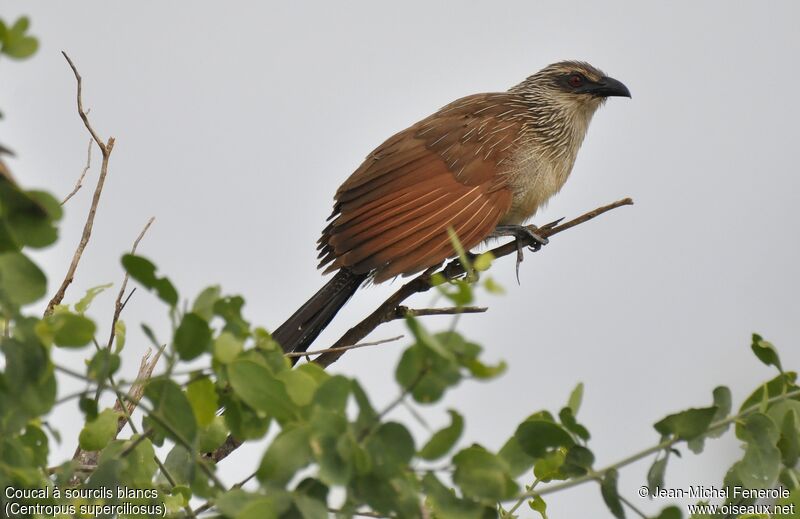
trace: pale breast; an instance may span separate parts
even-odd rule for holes
[[[559,192],[568,178],[574,163],[574,157],[565,156],[553,157],[537,152],[535,148],[520,149],[504,174],[508,176],[509,185],[513,193],[512,206],[501,222],[503,224],[521,224],[533,216],[551,197]]]

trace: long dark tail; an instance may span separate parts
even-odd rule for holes
[[[367,278],[367,274],[356,274],[347,269],[341,269],[315,294],[281,325],[272,334],[273,338],[282,345],[284,352],[302,352],[307,351],[308,347],[325,328],[363,282]]]

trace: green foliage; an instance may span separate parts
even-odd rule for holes
[[[29,57],[35,53],[38,48],[38,39],[27,34],[30,23],[28,17],[21,17],[9,27],[0,18],[0,54],[4,54],[15,59],[24,59]]]
[[[122,264],[128,274],[146,288],[155,291],[158,297],[164,302],[173,307],[177,305],[178,301],[178,294],[170,280],[165,277],[157,277],[155,273],[156,269],[155,265],[144,257],[129,254],[125,254],[122,258]]]

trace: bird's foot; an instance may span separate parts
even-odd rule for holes
[[[531,251],[535,252],[541,249],[541,247],[549,243],[548,239],[537,234],[535,226],[511,225],[498,225],[489,236],[495,238],[499,237],[514,236],[517,248],[516,269],[516,275],[518,283],[520,283],[519,276],[519,267],[524,258],[523,251],[523,240],[529,240],[533,242],[528,246]]]

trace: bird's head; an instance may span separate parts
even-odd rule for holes
[[[585,62],[575,61],[562,61],[548,66],[531,76],[511,90],[525,94],[534,101],[550,103],[554,103],[564,108],[571,107],[584,110],[594,111],[609,97],[617,96],[631,97],[630,91],[622,82],[607,76],[600,70]]]
[[[608,97],[616,96],[631,97],[630,91],[623,83],[606,75],[601,71],[585,62],[573,61],[562,61],[548,66],[531,76],[510,90],[520,95],[529,107],[532,125],[546,140],[565,144],[567,148],[577,151],[595,112],[605,101]],[[558,150],[564,146],[557,146]]]

